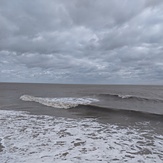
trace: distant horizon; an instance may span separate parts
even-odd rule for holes
[[[107,85],[120,86],[124,86],[122,85],[127,86],[163,86],[163,84],[149,84],[151,83],[147,84],[148,83],[144,84],[110,84],[112,83],[108,84],[104,84],[92,83],[49,83],[35,82],[0,82],[0,84],[48,84],[51,85],[49,84],[53,85],[52,84],[56,85],[54,84],[59,85],[100,85],[98,86],[103,85]]]

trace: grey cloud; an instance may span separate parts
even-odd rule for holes
[[[134,1],[128,0],[124,1],[114,0],[109,1],[107,0],[72,0],[71,2],[66,0],[50,0],[46,1],[42,0],[28,1],[16,0],[13,2],[6,0],[1,0],[0,5],[0,81],[12,81],[51,82],[60,82],[75,83],[131,83],[136,82],[141,83],[150,82],[161,83],[163,78],[162,72],[163,54],[163,0],[140,0]]]

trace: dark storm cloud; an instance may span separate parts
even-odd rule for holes
[[[163,63],[163,0],[139,0],[135,1],[127,0],[122,1],[118,0],[73,0],[69,1],[65,0],[40,0],[30,1],[16,0],[12,1],[6,0],[0,0],[0,81],[47,82],[80,83],[161,83],[163,79],[162,71]]]

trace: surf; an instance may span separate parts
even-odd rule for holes
[[[22,95],[20,98],[21,100],[26,101],[36,102],[44,105],[56,108],[60,108],[67,109],[77,107],[79,105],[88,105],[94,102],[98,102],[99,100],[94,98],[86,97],[77,98],[73,97],[56,98],[38,97],[33,96],[29,95]]]

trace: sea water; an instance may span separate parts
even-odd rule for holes
[[[115,86],[107,85],[103,86],[95,85],[63,85],[41,84],[11,84],[1,83],[0,88],[0,162],[4,163],[25,162],[71,162],[119,162],[147,162],[145,163],[154,162],[159,163],[163,162],[163,116],[162,112],[163,108],[163,91],[162,86]]]

